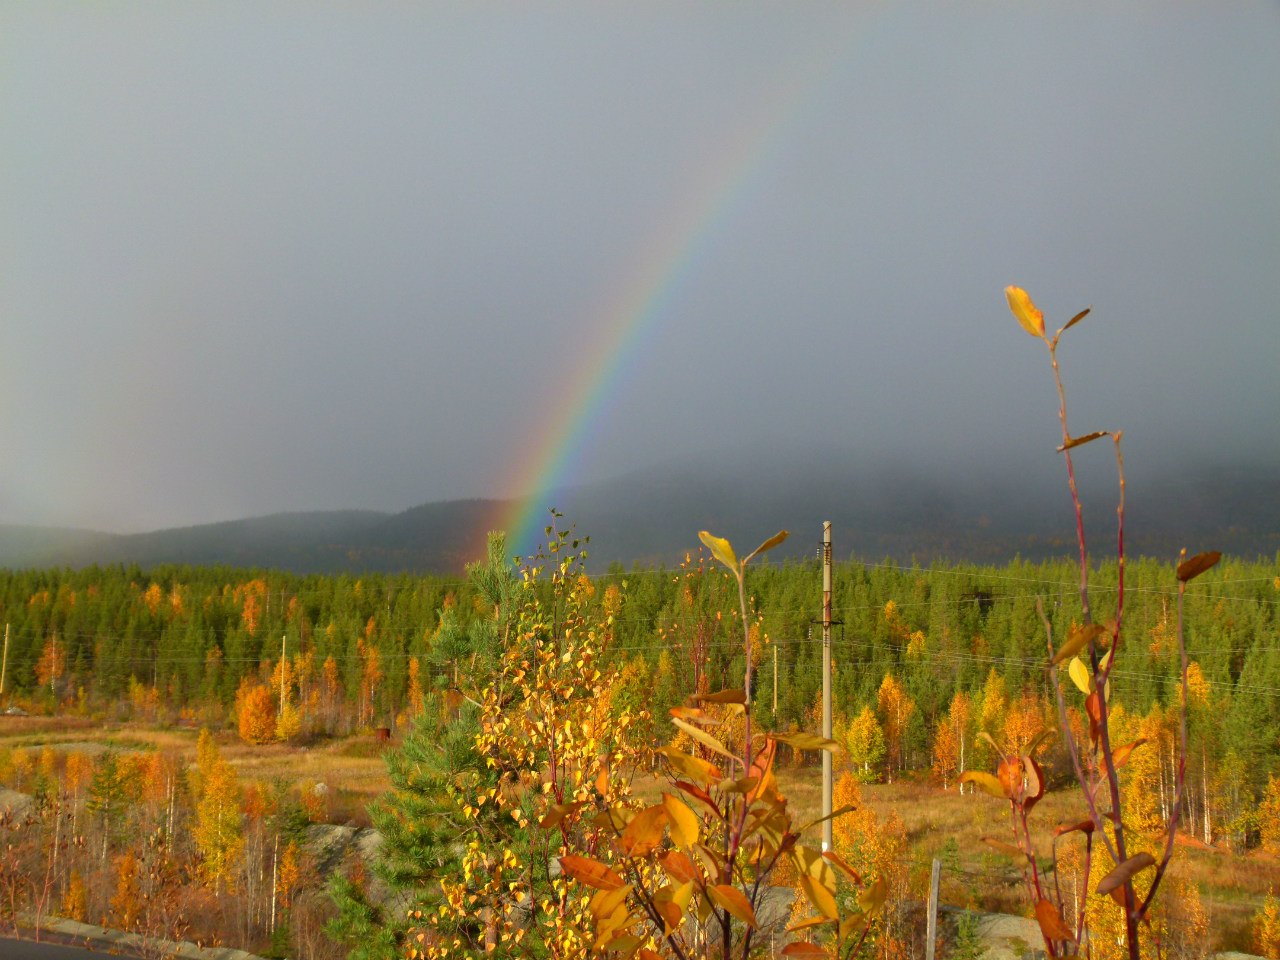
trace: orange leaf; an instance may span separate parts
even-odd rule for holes
[[[1109,435],[1110,431],[1098,431],[1077,437],[1070,438],[1062,445],[1058,449],[1059,453],[1085,444],[1105,436]]]
[[[1067,833],[1078,831],[1088,834],[1092,833],[1095,828],[1094,822],[1090,818],[1076,823],[1070,824],[1062,824],[1055,828],[1055,836],[1061,836]]]
[[[551,829],[557,826],[568,816],[572,814],[585,805],[585,801],[579,801],[568,804],[553,804],[539,822],[539,826],[544,829]]]
[[[700,873],[694,862],[686,855],[677,851],[669,851],[659,858],[659,864],[668,875],[677,883],[685,883],[700,880]]]
[[[682,792],[704,804],[717,817],[723,819],[721,812],[709,793],[694,785],[682,780],[676,780],[673,785]]]
[[[744,690],[740,689],[727,689],[713,693],[696,695],[696,699],[702,702],[722,704],[730,703],[739,704],[746,704],[746,698]]]
[[[997,768],[997,778],[1003,789],[1006,796],[1012,798],[1020,792],[1023,786],[1023,768],[1020,760],[1015,758],[1002,761]]]
[[[804,941],[796,941],[789,944],[780,951],[780,956],[803,958],[826,958],[830,956],[826,949],[810,942]]]
[[[856,884],[861,884],[861,876],[849,864],[833,851],[824,851],[821,856],[830,862]]]
[[[619,843],[623,852],[632,857],[644,857],[658,847],[662,840],[664,828],[668,821],[668,814],[664,804],[660,803],[645,809],[635,816],[623,831]]]
[[[1147,741],[1147,738],[1139,738],[1134,741],[1116,748],[1113,752],[1113,764],[1116,769],[1120,769],[1128,760],[1133,750]]]
[[[1180,564],[1176,571],[1177,579],[1185,583],[1211,568],[1218,563],[1221,558],[1221,553],[1217,551],[1211,551],[1198,554]]]
[[[1044,936],[1047,940],[1070,941],[1074,942],[1074,934],[1065,924],[1056,906],[1049,899],[1040,899],[1036,904],[1035,911],[1037,920]]]
[[[1091,306],[1090,308],[1086,308],[1077,314],[1062,328],[1062,333],[1076,324],[1091,312]]]
[[[1019,848],[1007,842],[992,837],[984,836],[980,839],[985,843],[997,850],[1017,860],[1026,859],[1026,854]]]
[[[1138,872],[1154,865],[1155,859],[1150,853],[1142,852],[1125,860],[1103,878],[1099,883],[1096,889],[1097,894],[1104,895],[1120,887],[1133,877]]]
[[[625,886],[623,879],[609,867],[595,860],[577,855],[565,855],[560,858],[561,869],[565,874],[574,879],[600,890],[612,890]]]
[[[735,887],[731,885],[715,885],[707,888],[707,893],[715,903],[752,928],[757,926],[754,910],[745,895]]]
[[[1101,700],[1099,691],[1096,690],[1085,699],[1085,708],[1090,720],[1090,738],[1096,743],[1100,735],[1101,729]]]

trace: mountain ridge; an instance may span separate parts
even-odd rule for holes
[[[989,562],[1067,555],[1075,551],[1074,516],[1065,487],[1019,476],[939,479],[904,465],[859,470],[845,463],[819,472],[782,458],[775,469],[762,475],[692,462],[661,464],[615,478],[553,492],[544,499],[591,539],[592,564],[672,564],[698,545],[697,530],[710,529],[744,543],[786,528],[794,535],[778,556],[812,556],[824,519],[833,521],[838,556]],[[353,510],[295,511],[131,534],[18,524],[0,525],[0,566],[15,568],[117,564],[184,564],[287,569],[299,573],[419,572],[456,573],[483,554],[485,533],[496,517],[511,515],[511,500],[473,498],[425,502],[402,511]],[[1179,548],[1220,550],[1235,555],[1272,557],[1280,553],[1280,469],[1254,468],[1234,472],[1222,470],[1183,480],[1148,479],[1129,482],[1126,537],[1130,554],[1174,558]],[[1114,494],[1103,488],[1086,491],[1086,530],[1096,550],[1111,550],[1115,536]],[[512,552],[528,551],[530,545],[512,544]]]

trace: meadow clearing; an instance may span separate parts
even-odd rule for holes
[[[911,776],[889,783],[860,784],[861,800],[881,824],[896,817],[907,840],[900,861],[912,896],[924,897],[932,858],[942,861],[941,904],[995,913],[1027,914],[1018,873],[1010,857],[985,843],[983,837],[1009,837],[1008,805],[981,794],[961,794]],[[390,787],[382,753],[399,745],[396,737],[387,745],[368,733],[318,741],[309,745],[244,743],[229,730],[214,737],[224,759],[235,767],[241,781],[284,786],[305,794],[323,783],[325,822],[337,825],[370,827],[368,804]],[[1241,854],[1182,835],[1173,873],[1198,885],[1215,950],[1250,950],[1250,924],[1268,892],[1280,887],[1280,860],[1258,849]],[[80,717],[0,717],[0,755],[17,750],[38,753],[48,747],[60,754],[75,752],[90,755],[165,752],[185,764],[195,764],[198,731],[192,728],[98,723]],[[1081,805],[1076,788],[1064,785],[1048,793],[1033,818],[1038,849],[1047,856],[1056,824],[1080,819]],[[779,781],[802,823],[818,818],[821,810],[821,767],[780,767]],[[640,773],[632,783],[636,794],[655,799],[667,785],[664,776]]]

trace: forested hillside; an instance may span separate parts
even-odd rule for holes
[[[465,638],[488,614],[465,579],[402,576],[330,577],[192,567],[117,568],[4,572],[0,589],[9,636],[5,697],[34,711],[219,726],[236,723],[256,688],[265,713],[278,713],[284,647],[286,700],[298,713],[292,736],[309,737],[395,725],[422,709],[438,712],[473,654]],[[850,752],[869,779],[958,764],[937,754],[969,742],[979,728],[1002,734],[1005,726],[1051,724],[1044,670],[1045,642],[1034,604],[1042,596],[1057,632],[1067,628],[1076,585],[1067,562],[918,566],[851,562],[836,565],[834,584],[834,681],[837,731],[853,736]],[[1194,703],[1191,805],[1206,836],[1229,829],[1245,840],[1250,806],[1280,762],[1280,582],[1275,564],[1224,560],[1191,592],[1186,621]],[[614,615],[606,654],[624,667],[627,687],[659,716],[687,694],[740,684],[743,666],[727,576],[695,558],[675,569],[613,571],[589,580],[595,599]],[[816,562],[763,566],[753,575],[751,609],[760,637],[755,707],[772,728],[811,727],[820,694],[819,571]],[[1129,565],[1126,619],[1132,646],[1114,679],[1126,711],[1156,718],[1176,699],[1177,659],[1171,623],[1175,583],[1171,566],[1144,560]],[[1102,598],[1115,579],[1114,566],[1096,570],[1093,587]],[[896,701],[893,721],[886,720],[886,697]],[[1228,779],[1243,789],[1216,793]]]

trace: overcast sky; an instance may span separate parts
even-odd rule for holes
[[[441,498],[521,494],[532,480],[518,462],[582,396],[614,341],[625,344],[618,370],[598,392],[573,479],[596,480],[711,446],[771,451],[829,442],[871,461],[909,459],[941,474],[973,463],[1001,473],[1053,455],[1056,402],[1043,349],[1017,328],[1004,303],[1005,284],[1026,286],[1056,326],[1088,304],[1095,312],[1061,348],[1077,431],[1124,426],[1132,462],[1277,463],[1280,436],[1280,6],[1272,2],[1183,4],[449,3],[3,3],[0,24],[0,521],[142,530],[285,510],[349,507],[399,509]]]

